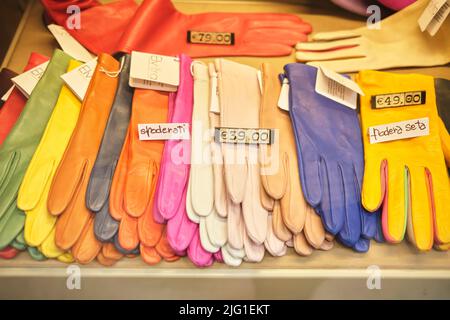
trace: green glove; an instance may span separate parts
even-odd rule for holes
[[[16,208],[16,199],[19,188],[26,170],[43,133],[58,98],[63,82],[60,76],[66,72],[71,57],[62,51],[57,49],[54,53],[52,58],[47,68],[32,93],[19,118],[0,148],[0,249],[8,245],[20,232],[23,228],[24,218],[24,213]]]

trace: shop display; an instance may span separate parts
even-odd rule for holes
[[[360,254],[369,252],[372,239],[384,246],[401,242],[406,235],[417,251],[450,249],[450,182],[449,175],[450,151],[449,123],[450,81],[425,75],[374,71],[394,67],[443,65],[450,62],[449,22],[445,21],[434,36],[421,31],[417,22],[429,1],[378,1],[398,12],[381,21],[381,31],[365,27],[354,30],[317,33],[307,42],[312,26],[295,15],[268,13],[217,13],[183,14],[168,0],[145,0],[139,5],[130,0],[101,4],[96,1],[41,1],[50,20],[65,27],[71,36],[99,57],[83,99],[63,74],[84,64],[57,48],[28,100],[15,87],[0,111],[0,258],[11,259],[25,249],[34,260],[56,259],[66,263],[88,264],[95,260],[107,267],[126,257],[139,257],[148,265],[175,261],[184,256],[201,269],[220,262],[235,268],[244,262],[258,263],[268,256],[283,257],[292,249],[297,259],[313,259],[316,250],[329,251],[338,243]],[[296,58],[304,63],[287,63],[281,68],[263,57],[258,66],[249,66],[223,56],[277,57],[290,55],[296,42]],[[67,5],[79,5],[83,28],[71,29],[67,24],[72,22]],[[366,2],[338,1],[332,2],[364,15]],[[25,71],[49,59],[33,52]],[[360,72],[353,77],[332,72]],[[217,57],[208,61],[193,58]]]
[[[296,56],[297,60],[316,66],[323,66],[338,72],[353,72],[366,69],[376,70],[401,67],[432,66],[444,65],[450,62],[450,44],[448,40],[450,33],[450,21],[445,21],[433,37],[427,32],[422,32],[417,22],[430,1],[424,0],[419,0],[413,4],[385,19],[380,21],[380,28],[370,28],[366,26],[353,30],[336,31],[314,34],[311,42],[300,43],[296,45],[297,52]]]

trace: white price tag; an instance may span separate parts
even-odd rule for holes
[[[289,93],[290,87],[289,82],[287,78],[284,78],[283,81],[281,88],[280,95],[278,101],[278,107],[282,109],[282,110],[289,111]]]
[[[413,119],[405,121],[398,122],[379,125],[377,126],[369,127],[369,133],[368,131],[370,142],[371,144],[390,141],[411,138],[429,135],[429,118],[425,118]]]
[[[39,80],[41,78],[47,67],[49,62],[47,61],[11,79],[17,88],[28,98],[29,98],[31,94]]]
[[[156,123],[154,124],[138,124],[139,140],[186,140],[190,139],[189,127],[189,123]]]
[[[78,98],[79,100],[83,101],[90,82],[91,80],[97,64],[97,58],[96,58],[74,69],[69,72],[62,75],[61,77],[65,83]]]
[[[315,91],[320,94],[328,98],[346,106],[352,109],[357,109],[357,94],[364,95],[363,91],[361,89],[355,82],[350,79],[343,76],[331,70],[327,69],[323,67],[319,67],[317,71],[317,75],[316,82]]]
[[[92,60],[95,56],[86,49],[74,38],[61,26],[53,24],[47,26],[50,31],[53,35],[64,52],[65,52],[77,60],[85,62]]]
[[[427,31],[433,37],[438,31],[450,12],[450,0],[431,0],[426,8],[418,20],[418,23],[422,32]]]
[[[179,83],[180,66],[179,59],[176,57],[159,55],[132,51],[131,58],[130,75],[129,84],[131,87],[156,90],[173,92],[177,91]]]
[[[6,102],[9,97],[10,96],[12,92],[15,87],[15,85],[12,85],[8,91],[2,96],[1,100],[4,102]]]

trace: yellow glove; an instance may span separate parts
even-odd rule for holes
[[[80,110],[81,103],[67,86],[63,86],[52,114],[38,147],[35,152],[23,180],[19,191],[17,204],[20,209],[26,212],[26,216],[24,234],[26,242],[31,246],[38,247],[44,255],[50,258],[57,258],[61,256],[60,260],[71,262],[71,256],[66,254],[56,246],[54,242],[55,236],[55,225],[57,217],[50,214],[47,208],[47,199],[52,180],[57,168],[66,148],[77,121]],[[73,59],[69,64],[68,71],[78,67],[81,63]]]
[[[437,111],[433,77],[413,74],[403,75],[373,71],[361,71],[357,77],[358,82],[365,94],[361,99],[361,116],[363,137],[365,152],[365,169],[362,194],[362,202],[367,210],[374,211],[383,205],[382,222],[383,232],[387,241],[396,243],[402,241],[406,228],[410,239],[419,250],[430,250],[434,244],[439,245],[450,242],[450,211],[447,206],[450,201],[450,186],[440,138],[440,124]],[[411,138],[371,144],[369,138],[369,127],[419,118],[429,118],[429,135]],[[382,94],[425,91],[417,105],[396,105],[401,99],[391,97],[391,107],[372,107]],[[384,106],[388,102],[382,99]]]

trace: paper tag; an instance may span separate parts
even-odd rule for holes
[[[69,72],[62,75],[61,77],[66,84],[71,90],[78,98],[79,100],[83,101],[90,82],[96,67],[97,63],[97,59],[94,59],[74,69]]]
[[[260,93],[263,94],[263,88],[262,73],[259,69],[257,72],[257,76],[260,90]]]
[[[278,101],[278,107],[282,109],[282,110],[289,111],[289,93],[290,87],[289,82],[287,78],[284,78],[283,81],[281,88],[280,95]]]
[[[4,102],[6,102],[9,97],[10,96],[12,92],[15,87],[15,85],[12,85],[8,90],[2,97],[1,100]]]
[[[24,94],[26,98],[29,98],[33,90],[47,67],[49,62],[47,61],[11,79],[11,80],[20,91]]]
[[[178,58],[170,56],[166,56],[133,51],[131,55],[130,77],[129,84],[131,87],[163,91],[176,92],[179,84],[180,63]]]
[[[422,32],[426,31],[433,37],[438,31],[450,12],[450,0],[431,0],[426,8],[418,20],[418,23]]]
[[[317,71],[316,86],[315,88],[316,92],[328,98],[346,106],[352,109],[357,109],[357,94],[364,95],[363,91],[361,89],[355,82],[350,79],[343,76],[331,70],[327,69],[323,67],[319,67]]]
[[[139,140],[186,140],[190,139],[189,128],[189,123],[156,123],[154,124],[138,124]]]
[[[84,62],[86,62],[91,60],[96,57],[86,49],[74,38],[61,26],[53,24],[47,26],[50,31],[53,35],[64,52],[65,52],[71,56],[75,59]]]
[[[426,91],[412,91],[410,92],[404,92],[388,94],[377,95],[371,97],[371,105],[373,109],[380,109],[398,107],[418,105],[422,105],[426,103]]]
[[[235,41],[235,37],[234,33],[230,32],[208,32],[196,31],[189,30],[187,33],[187,42],[193,44],[197,44],[220,45],[234,45]]]
[[[377,126],[369,127],[369,136],[371,144],[390,141],[410,138],[429,135],[429,118],[427,117],[425,118],[413,119],[405,121],[391,123],[379,125]]]
[[[210,82],[210,88],[211,92],[210,93],[210,112],[217,113],[215,114],[220,114],[219,96],[218,91],[218,79],[217,74],[215,71],[214,74],[210,76],[211,81]]]
[[[218,143],[246,144],[273,144],[274,138],[274,129],[260,129],[238,128],[215,128],[215,142]]]

